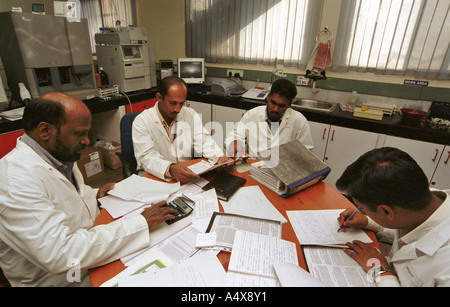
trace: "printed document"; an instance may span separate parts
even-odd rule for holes
[[[180,189],[180,183],[167,183],[136,175],[133,175],[117,183],[112,190],[107,193],[109,194],[125,200],[133,200],[146,203],[148,204],[155,203],[166,200],[170,194],[174,193]]]
[[[233,247],[227,274],[232,275],[228,282],[228,286],[257,286],[259,281],[263,283],[259,285],[265,285],[272,280],[272,286],[278,285],[278,279],[273,267],[274,261],[281,261],[296,264],[298,265],[298,259],[295,244],[278,238],[245,231],[236,231]]]
[[[313,210],[287,211],[287,214],[292,226],[301,245],[325,245],[344,244],[357,240],[367,243],[371,243],[373,242],[367,234],[361,229],[350,228],[343,232],[344,231],[337,232],[340,226],[337,219],[343,209],[338,209],[336,210]]]
[[[214,212],[207,230],[205,231],[208,233],[216,233],[216,245],[213,247],[228,251],[232,250],[236,231],[241,230],[261,234],[278,238],[281,238],[282,232],[282,227],[279,221],[268,220],[244,216],[234,214]]]
[[[323,247],[304,247],[303,252],[307,265],[311,274],[324,283],[328,287],[372,287],[376,285],[356,261],[344,253],[342,249]]]
[[[222,265],[215,255],[210,253],[203,253],[176,263],[169,267],[140,274],[119,278],[119,287],[221,287],[225,285],[225,280],[226,274]]]
[[[286,224],[287,221],[284,217],[272,204],[266,197],[258,185],[254,186],[241,187],[228,202],[220,200],[225,212],[254,217],[265,219],[276,220]]]

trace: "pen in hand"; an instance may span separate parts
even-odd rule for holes
[[[360,209],[359,205],[357,208],[344,223],[352,219],[355,214],[360,210]],[[345,227],[343,225],[336,231],[339,232]]]

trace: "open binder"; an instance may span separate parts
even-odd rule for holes
[[[261,154],[260,160],[264,162],[262,166],[253,164],[250,170],[250,177],[262,184],[284,198],[288,197],[297,192],[307,188],[317,183],[326,178],[331,169],[302,144],[296,140],[279,146],[273,147],[269,150]]]

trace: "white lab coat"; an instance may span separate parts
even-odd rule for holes
[[[380,277],[377,282],[378,286],[431,287],[437,286],[446,287],[450,287],[450,190],[443,191],[433,190],[432,192],[446,199],[441,206],[423,223],[407,234],[403,234],[398,230],[387,229],[380,226],[370,219],[367,229],[375,231],[379,240],[392,242],[392,247],[389,255],[387,258],[390,263],[395,269],[396,276],[388,275]]]
[[[0,161],[0,245],[0,265],[6,276],[13,286],[65,286],[90,285],[87,269],[108,263],[149,246],[149,231],[144,217],[140,215],[128,218],[123,218],[107,225],[92,227],[99,212],[96,198],[97,190],[85,185],[81,173],[75,163],[73,173],[79,186],[79,191],[57,170],[48,164],[33,150],[19,139],[16,148]],[[74,280],[82,282],[69,282]]]
[[[137,116],[133,123],[132,135],[135,155],[138,165],[138,169],[142,169],[151,174],[161,179],[166,179],[164,175],[169,165],[175,163],[203,157],[215,162],[223,155],[223,152],[203,126],[201,116],[192,109],[188,107],[183,107],[178,115],[178,121],[175,125],[176,132],[176,136],[173,142],[171,142],[167,133],[162,124],[157,112],[158,104],[157,102],[154,107],[146,110]]]
[[[235,129],[228,134],[225,141],[225,148],[228,148],[231,142],[237,140],[246,145],[246,150],[251,157],[258,157],[259,153],[273,146],[278,146],[296,140],[300,141],[304,146],[311,150],[314,148],[310,127],[306,118],[301,113],[290,108],[286,110],[278,129],[273,136],[272,133],[266,121],[266,110],[267,106],[259,106],[247,111],[243,116],[241,120],[237,125]]]

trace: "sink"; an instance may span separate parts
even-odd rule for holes
[[[333,112],[337,105],[334,103],[332,103],[310,99],[300,99],[298,98],[293,100],[291,107],[295,109],[306,109],[324,112]]]

